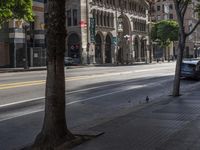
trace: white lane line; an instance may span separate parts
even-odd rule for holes
[[[94,99],[99,98],[110,95],[122,92],[127,91],[133,89],[141,88],[147,86],[145,85],[137,85],[133,86],[130,88],[125,89],[112,92],[104,94],[98,95],[99,96],[95,96],[88,98],[84,99],[71,102],[70,102],[65,105],[69,105],[82,102],[88,101]]]
[[[126,81],[124,82],[116,83],[105,85],[99,86],[88,88],[78,90],[67,92],[66,95],[72,94],[75,93],[82,92],[90,90],[99,89],[100,88],[112,86],[116,85],[120,85],[133,82],[135,81]]]
[[[88,98],[80,100],[74,101],[67,103],[66,102],[66,106],[67,106],[78,103],[87,101],[92,100],[94,99],[103,97],[118,93],[119,93],[130,90],[135,89],[146,87],[150,85],[154,85],[154,86],[162,84],[160,82],[159,83],[151,83],[143,85],[134,85],[125,89],[123,89],[116,91],[104,94],[103,94],[96,96],[95,96]],[[32,114],[37,113],[44,111],[44,109],[40,109],[32,111],[21,112],[17,114],[18,113],[13,114],[15,115],[7,118],[0,119],[0,123],[1,122],[12,119],[19,117],[20,117]],[[166,82],[172,80],[170,79],[165,79],[167,80],[162,80],[161,82]]]
[[[36,98],[25,100],[20,101],[6,104],[0,105],[0,108],[8,106],[20,104],[24,103],[29,102],[40,100],[46,98],[44,97],[40,97]]]
[[[139,72],[137,73],[141,72],[152,71],[164,69],[167,69],[162,67],[161,69],[161,67],[159,68],[155,68],[149,69],[137,70],[133,71],[136,73]]]
[[[97,89],[101,88],[106,87],[117,85],[120,85],[128,83],[134,82],[136,81],[125,81],[123,82],[110,84],[108,85],[97,86],[95,87],[82,89],[68,92],[65,94],[67,95],[75,93],[82,92],[90,90]],[[174,73],[160,73],[156,75],[150,75],[152,74],[146,75],[140,75],[140,79],[142,77],[148,77],[144,79],[149,79],[153,77],[162,77],[168,75],[174,75]]]
[[[123,81],[125,82],[116,83],[105,85],[93,87],[84,89],[77,90],[68,92],[66,92],[66,95],[72,94],[76,93],[83,92],[96,89],[107,87],[116,85],[120,85],[133,82],[134,81]],[[46,98],[44,97],[38,97],[36,98],[25,100],[20,101],[6,104],[0,105],[0,108],[8,106],[20,104],[28,102],[36,101]],[[142,75],[139,77],[149,77],[145,79],[150,79],[152,77],[157,77],[154,75],[146,75],[142,76]],[[164,74],[158,74],[158,76],[160,76],[173,75],[173,73],[168,73]]]
[[[120,90],[104,94],[98,95],[99,96],[95,96],[88,98],[84,99],[71,102],[67,103],[66,106],[67,106],[77,103],[88,101],[94,99],[99,98],[110,95],[122,92],[127,91],[131,89],[135,89],[140,88],[148,85],[136,85],[134,86],[130,87],[132,88],[124,89]],[[20,117],[32,114],[37,113],[44,111],[44,109],[39,109],[34,111],[30,111],[26,112],[28,111],[17,113],[19,114],[15,113],[13,116],[6,118],[0,119],[0,123],[1,122],[12,119],[19,117]]]
[[[21,113],[23,112],[16,114],[16,113],[12,116],[6,117],[5,119],[5,117],[2,119],[0,119],[0,122],[6,121],[12,119],[24,116],[28,115],[33,114],[44,111],[44,109],[37,109],[39,110],[32,111],[28,111]]]

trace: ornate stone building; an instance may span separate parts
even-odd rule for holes
[[[118,63],[124,64],[125,63],[130,63],[142,61],[149,61],[150,55],[149,47],[148,26],[148,20],[147,11],[148,7],[147,3],[143,0],[80,0],[68,0],[66,4],[66,11],[67,33],[66,52],[66,56],[72,57],[76,61],[83,64],[90,63],[104,64],[109,63],[113,64]]]
[[[5,23],[0,31],[0,67],[23,67],[26,60],[27,61],[28,61],[29,66],[36,66],[45,65],[45,42],[44,21],[44,1],[42,0],[33,0],[33,10],[34,16],[35,21],[31,23],[25,24],[26,23],[20,20],[13,20],[8,22],[10,23]],[[27,29],[27,32],[25,32],[25,25]],[[26,50],[25,46],[27,43],[27,51]]]

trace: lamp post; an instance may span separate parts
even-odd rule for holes
[[[28,69],[29,68],[28,65],[28,58],[27,45],[27,31],[30,25],[26,22],[25,21],[22,25],[22,26],[24,30],[25,38],[24,51],[24,56],[25,56],[23,60],[24,62],[24,69]]]
[[[146,45],[147,39],[145,38],[142,40],[144,41],[144,45],[145,57],[145,63],[147,64],[148,63],[148,59],[147,54],[148,56],[147,51],[147,43]]]
[[[118,62],[118,61],[122,61],[120,60],[118,60],[120,55],[120,59],[122,57],[121,54],[122,56],[121,52],[119,55],[119,49],[118,50],[119,45],[119,41],[121,44],[121,34],[123,31],[123,23],[122,25],[123,20],[122,16],[118,17],[117,16],[117,12],[116,15],[116,21],[117,27],[116,28],[117,32],[116,30],[117,40],[116,40],[117,54],[117,64]]]
[[[124,37],[126,41],[126,45],[130,46],[129,45],[129,42],[128,44],[130,36],[131,35],[124,35]],[[128,63],[128,53],[126,54],[127,56],[127,65]]]
[[[16,68],[17,67],[17,63],[16,50],[16,43],[14,40],[14,52],[13,56],[14,54],[14,58],[13,67]],[[21,27],[20,26],[22,25],[22,20],[16,20],[15,22],[15,26],[17,29]],[[16,32],[16,31],[15,30],[15,32]]]
[[[153,0],[146,0],[149,5],[149,11],[148,12],[149,16],[148,14],[149,18],[149,32],[148,30],[149,34],[149,44],[150,58],[150,63],[152,63],[153,59],[153,52],[152,45],[151,34],[152,24],[151,26],[152,22],[152,14],[153,10],[152,9],[152,5],[156,2]]]

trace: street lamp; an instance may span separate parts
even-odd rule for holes
[[[148,62],[147,58],[148,60],[147,54],[148,56],[147,51],[147,42],[146,44],[147,40],[145,37],[143,40],[144,41],[144,45],[145,55],[145,61],[146,65]]]
[[[117,53],[116,60],[118,65],[119,57],[119,55],[122,55],[120,54],[119,53],[119,42],[121,42],[121,36],[120,38],[122,31],[123,33],[123,23],[122,25],[123,20],[122,16],[119,16],[118,18],[117,13],[117,9],[116,12],[116,26],[117,24],[116,31],[116,49]]]
[[[126,40],[126,43],[129,47],[129,43],[130,35],[124,35],[124,39]],[[127,56],[127,65],[128,63],[128,53],[126,54]]]
[[[24,62],[24,69],[28,69],[29,68],[28,65],[28,58],[27,45],[27,31],[30,26],[30,24],[26,22],[25,21],[22,25],[22,26],[24,30],[25,38],[24,51],[24,56],[25,56],[23,60]]]
[[[150,63],[152,63],[153,59],[153,53],[152,42],[151,37],[152,23],[152,14],[153,10],[152,7],[155,2],[155,0],[146,0],[146,1],[149,5],[149,11],[148,12],[149,16],[148,14],[149,18],[149,28],[148,26],[149,32],[148,30],[149,34],[149,43],[150,57]]]

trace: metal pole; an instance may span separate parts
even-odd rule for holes
[[[13,67],[16,68],[16,44],[14,40],[14,60]]]
[[[116,22],[116,63],[118,64],[119,59],[118,61],[118,54],[119,56],[118,51],[118,20],[117,11],[117,7],[115,12]]]
[[[90,20],[89,13],[89,2],[90,1],[86,0],[86,12],[87,26],[87,49],[86,47],[87,55],[87,64],[90,64],[89,50],[90,48],[89,33],[90,35],[89,28],[90,21],[89,18]]]
[[[24,66],[25,64],[24,69],[28,69],[28,60],[27,47],[27,30],[28,26],[26,25],[24,26],[25,36],[25,61],[24,59],[25,63]]]
[[[150,52],[150,57],[149,55],[150,59],[150,63],[152,63],[153,58],[152,55],[153,57],[152,46],[151,35],[151,31],[152,25],[151,27],[152,19],[152,13],[151,6],[152,8],[152,3],[153,2],[149,1],[149,8],[150,6],[149,11],[149,23],[150,21],[149,28],[149,40],[150,38],[149,42],[149,46],[150,50],[149,48]]]

